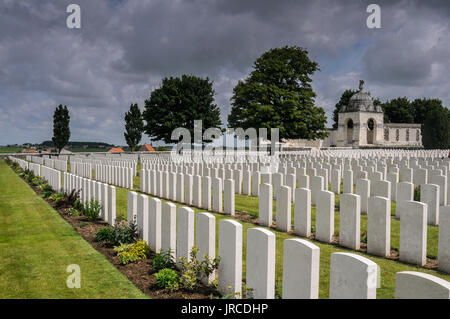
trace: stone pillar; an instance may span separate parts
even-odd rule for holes
[[[233,297],[239,298],[240,295],[236,295],[237,293],[241,294],[242,276],[242,225],[238,222],[234,220],[223,220],[225,219],[219,221],[219,252],[220,260],[218,274],[218,290],[223,295],[227,295],[232,294]]]
[[[308,238],[311,234],[311,190],[304,188],[297,188],[295,191],[296,202],[295,206],[294,217],[294,233]]]
[[[396,272],[396,276],[395,299],[450,299],[450,282],[438,277],[426,273],[411,271]]]
[[[357,251],[360,247],[360,230],[361,226],[360,219],[360,196],[346,193],[341,195],[340,200],[340,220],[339,243],[340,245]]]
[[[331,191],[336,194],[340,194],[341,175],[341,174],[340,170],[336,169],[333,169],[331,172]]]
[[[200,175],[194,175],[193,180],[193,200],[192,202],[194,207],[201,207],[202,205],[202,200],[201,202],[202,197],[201,180],[202,179]]]
[[[318,194],[325,190],[324,187],[323,177],[321,176],[313,176],[310,178],[311,184],[311,192],[312,198],[311,196],[312,201],[312,205],[317,205],[317,198]]]
[[[401,219],[400,220],[400,244],[399,255],[400,261],[415,264],[421,266],[425,265],[426,261],[427,237],[427,205],[421,202],[409,201],[402,201],[398,203],[397,208],[400,212]]]
[[[171,251],[171,254],[174,259],[176,258],[176,205],[172,203],[168,202],[162,203],[161,226],[161,251]]]
[[[371,196],[378,196],[387,198],[391,199],[391,186],[390,182],[386,181],[374,181],[371,185],[370,192],[371,190]]]
[[[368,200],[370,196],[370,180],[366,179],[357,179],[356,182],[356,194],[361,197],[360,198],[361,210],[361,214],[367,214],[368,208]]]
[[[256,196],[255,197],[259,196],[259,187],[261,178],[259,172],[256,171],[252,173],[252,196]]]
[[[320,256],[320,251],[319,247],[306,240],[294,238],[284,240],[283,259],[283,280],[282,295],[283,299],[317,299],[319,291],[319,278]]]
[[[245,170],[243,174],[243,187],[242,194],[249,196],[251,195],[251,172],[247,170]]]
[[[215,259],[216,235],[216,218],[212,214],[208,213],[197,213],[196,216],[196,246],[199,250],[198,255],[199,260],[203,260],[203,259],[206,254],[211,259]],[[203,283],[210,284],[215,278],[215,271],[207,278],[202,278]],[[221,179],[219,178],[214,178],[215,181],[217,179],[221,181]]]
[[[422,184],[420,187],[420,202],[427,204],[427,223],[430,225],[439,225],[439,197],[440,193],[439,186],[434,184]]]
[[[291,201],[295,203],[295,195],[296,183],[296,179],[295,175],[291,174],[287,174],[286,177],[285,187],[286,186],[288,186],[291,190]]]
[[[116,225],[115,224],[116,216],[116,190],[115,186],[111,186],[109,187],[108,196],[108,210],[109,208],[108,215],[108,223],[112,226]]]
[[[193,176],[189,174],[186,174],[184,177],[184,193],[185,191],[184,202],[187,203],[185,204],[190,206],[192,205],[193,197]]]
[[[392,173],[392,172],[387,174],[387,182],[388,180],[391,184],[391,200],[396,201],[396,195],[397,185],[399,181],[399,177],[397,173]]]
[[[144,225],[145,225],[147,221],[148,209],[148,196],[146,195],[140,194],[139,196],[138,194],[137,205],[137,217],[136,219],[138,236],[143,239],[147,237],[144,236]]]
[[[378,267],[376,263],[366,258],[356,254],[339,252],[331,254],[330,273],[330,284],[329,299],[375,299],[378,273]]]
[[[401,182],[397,184],[397,192],[396,197],[397,195],[396,205],[398,206],[401,201],[413,201],[414,191],[414,184],[409,182]],[[400,213],[398,209],[396,207],[396,218],[400,219]]]
[[[155,253],[159,253],[161,249],[161,200],[156,198],[150,198],[149,201],[148,227],[147,242],[150,247]]]
[[[176,253],[178,266],[180,266],[182,257],[185,257],[188,262],[190,259],[190,254],[192,249],[194,245],[194,219],[195,213],[191,208],[187,207],[178,207],[177,220],[178,218],[177,229],[177,248]]]
[[[210,211],[211,209],[211,179],[209,176],[205,176],[203,177],[202,190],[202,208],[207,210]]]
[[[291,229],[291,189],[287,186],[280,186],[279,189],[276,201],[276,223],[277,229],[288,233]]]
[[[333,239],[334,229],[334,209],[335,197],[333,192],[327,191],[322,191],[318,194],[321,200],[317,202],[316,213],[316,226],[315,239],[322,242],[331,243]]]
[[[246,286],[252,289],[253,298],[258,299],[274,299],[275,295],[275,255],[276,241],[275,234],[270,231],[263,228],[249,228],[247,231],[247,241]]]
[[[390,251],[391,243],[390,245],[391,227],[391,203],[389,199],[382,197],[370,197],[369,199],[367,223],[367,253],[378,256],[385,257],[390,256]]]
[[[136,222],[137,214],[137,202],[138,196],[136,192],[130,191],[127,196],[128,196],[127,201],[127,219],[128,225],[131,225],[131,223]]]
[[[441,208],[440,213],[439,237],[438,244],[438,265],[440,270],[450,274],[450,206],[446,206]]]
[[[224,213],[227,214],[235,216],[235,189],[234,191],[235,184],[233,180],[229,179],[225,181],[224,194]]]
[[[216,177],[212,179],[212,200],[213,198],[212,208],[214,212],[222,213],[223,211],[223,206],[222,195],[223,197],[222,187],[223,183],[221,178]]]
[[[353,193],[353,172],[350,170],[345,170],[343,176],[343,192],[346,193]]]
[[[260,184],[259,205],[259,224],[267,227],[271,226],[273,221],[272,217],[273,213],[273,206],[272,185],[268,184]]]

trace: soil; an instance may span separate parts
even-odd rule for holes
[[[144,293],[154,299],[203,299],[220,298],[220,294],[212,287],[206,286],[198,283],[193,291],[180,290],[173,292],[166,289],[160,289],[156,287],[154,272],[152,265],[155,255],[153,251],[147,259],[140,260],[124,265],[120,264],[119,260],[111,244],[94,241],[95,234],[100,229],[109,225],[104,221],[98,221],[92,222],[83,216],[72,216],[67,214],[66,210],[71,207],[56,207],[54,202],[48,198],[43,198],[65,220],[88,242],[98,251],[103,254],[106,258],[138,288]],[[22,178],[38,195],[43,196],[43,191],[26,180]]]

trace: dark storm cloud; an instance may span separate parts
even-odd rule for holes
[[[131,103],[137,102],[142,107],[151,90],[159,85],[163,76],[176,76],[186,73],[207,77],[213,80],[217,104],[222,108],[222,119],[226,122],[232,90],[237,81],[247,76],[255,59],[269,48],[287,45],[298,45],[308,49],[312,58],[319,62],[322,71],[315,75],[313,85],[317,95],[317,104],[324,107],[329,115],[343,90],[356,87],[359,79],[364,78],[370,91],[381,98],[400,96],[438,96],[448,105],[450,99],[448,74],[450,49],[448,18],[450,11],[449,1],[377,1],[382,10],[382,29],[370,31],[366,26],[366,7],[371,1],[302,1],[296,0],[274,1],[252,0],[240,1],[232,0],[136,0],[120,1],[95,0],[50,1],[0,0],[0,144],[30,141],[38,142],[51,137],[52,113],[55,106],[61,103],[71,108],[73,140],[99,140],[123,144],[123,115]],[[66,28],[66,6],[70,3],[80,4],[82,11],[82,27],[79,31]]]

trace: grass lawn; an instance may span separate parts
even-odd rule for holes
[[[310,240],[320,248],[320,277],[319,298],[328,298],[329,284],[330,255],[334,252],[348,252],[355,253],[370,259],[379,265],[381,273],[381,285],[377,292],[377,298],[394,298],[395,294],[395,273],[402,271],[417,271],[431,274],[443,278],[450,282],[450,275],[433,270],[429,270],[400,262],[372,256],[363,253],[359,253],[351,250]],[[281,294],[282,265],[283,253],[283,240],[291,238],[299,238],[296,236],[270,229],[276,236],[276,269],[277,293]],[[241,195],[236,195],[235,201],[236,211],[246,211],[258,215],[258,198]],[[127,197],[128,189],[116,187],[116,196],[117,214],[126,217],[127,213]],[[438,228],[429,226],[428,229],[428,256],[436,256],[437,252],[437,240]],[[391,230],[391,247],[398,248],[399,243],[399,221],[392,219]],[[244,271],[243,278],[245,281],[246,249],[246,233],[248,228],[260,227],[256,225],[239,221],[243,226],[243,263]],[[213,213],[217,220],[216,226],[217,240],[218,238],[218,220],[231,217],[225,215]],[[366,229],[367,221],[367,216],[362,215],[361,220],[362,229]],[[336,227],[335,231],[338,232],[339,228],[339,213],[336,213],[335,221]],[[313,206],[312,211],[312,226],[315,226],[315,209]],[[139,177],[135,177],[134,184],[137,192],[139,185]],[[193,208],[196,213],[206,211],[201,209]],[[336,206],[339,207],[339,196],[336,196]],[[275,211],[276,206],[274,201],[273,207]],[[216,250],[218,247],[218,240],[216,243]],[[186,206],[180,204],[176,206]]]
[[[16,153],[21,151],[24,149],[21,147],[0,147],[0,153]]]
[[[79,236],[71,226],[60,217],[56,211],[41,198],[1,160],[0,165],[0,298],[144,298],[148,297],[138,289],[101,254]],[[71,274],[66,272],[66,267],[71,264],[79,264],[81,271],[81,289],[67,288],[66,279]]]

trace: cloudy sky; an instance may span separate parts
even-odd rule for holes
[[[0,0],[0,145],[48,140],[52,135],[52,117],[54,109],[58,104],[66,104],[71,110],[71,141],[101,141],[123,145],[123,116],[131,103],[137,103],[142,108],[152,89],[159,87],[162,77],[179,76],[185,73],[208,77],[213,80],[217,103],[221,109],[224,123],[230,111],[230,98],[237,81],[247,76],[255,59],[268,49],[288,45],[297,45],[308,49],[311,58],[319,63],[321,70],[314,75],[313,87],[317,94],[316,104],[324,108],[330,121],[332,111],[342,92],[348,88],[357,88],[359,79],[365,79],[367,91],[383,100],[400,96],[441,98],[446,106],[450,106],[450,0],[432,1],[410,0],[399,1],[307,0],[72,0]],[[381,8],[381,29],[369,29],[366,25],[368,4],[376,2]],[[81,6],[81,29],[68,29],[66,8],[71,2]]]

